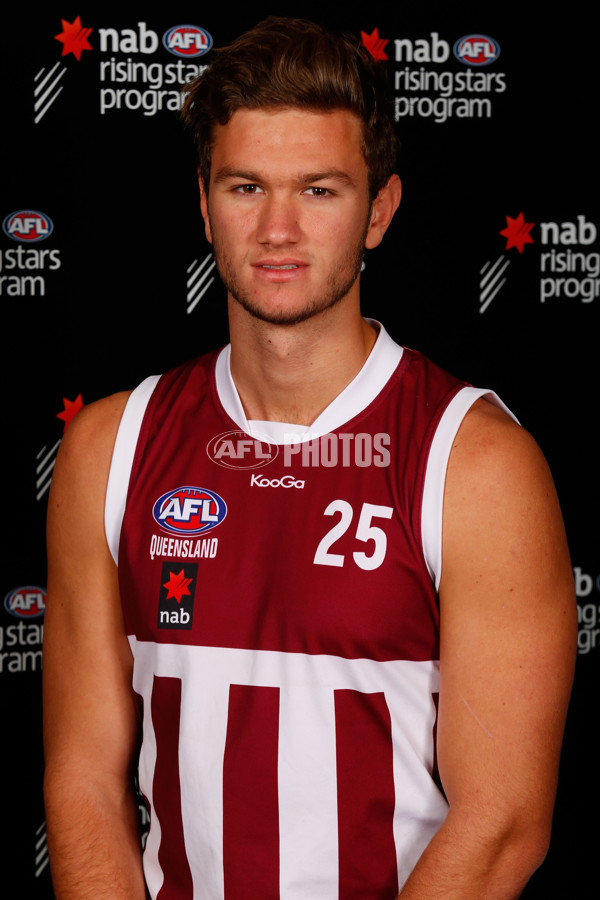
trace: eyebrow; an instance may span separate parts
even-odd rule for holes
[[[300,173],[295,177],[294,182],[300,186],[304,186],[325,180],[333,181],[350,186],[355,186],[355,180],[343,170],[333,169],[323,171],[319,172]],[[224,166],[217,170],[214,176],[214,182],[217,183],[232,179],[239,179],[249,184],[261,183],[266,180],[264,176],[259,173],[246,170],[242,170],[229,166]]]

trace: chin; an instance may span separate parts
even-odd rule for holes
[[[299,324],[314,318],[327,312],[340,303],[348,293],[330,298],[324,302],[313,302],[298,308],[284,308],[272,309],[266,308],[243,297],[232,295],[234,300],[248,313],[257,320],[274,325],[291,326]]]

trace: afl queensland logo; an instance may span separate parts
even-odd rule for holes
[[[462,37],[455,42],[453,49],[454,54],[458,60],[467,65],[477,67],[487,65],[497,60],[500,54],[500,47],[497,41],[490,37],[483,35],[473,34]]]
[[[194,25],[179,25],[171,28],[163,35],[163,44],[169,52],[181,58],[191,58],[200,56],[206,53],[211,49],[213,41],[211,35],[203,29]]]
[[[227,514],[227,508],[224,500],[216,493],[208,489],[190,486],[183,486],[162,495],[155,503],[153,509],[153,518],[159,526],[167,531],[181,536],[196,535],[209,530],[221,524]]]
[[[49,217],[41,212],[33,210],[20,210],[12,213],[5,218],[2,226],[6,235],[16,241],[23,243],[35,243],[46,239],[53,232],[53,224]]]

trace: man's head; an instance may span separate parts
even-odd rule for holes
[[[362,125],[362,151],[369,171],[369,193],[372,201],[394,171],[397,151],[397,139],[388,108],[387,91],[384,74],[378,64],[351,38],[332,34],[316,24],[302,20],[270,17],[226,47],[216,51],[208,69],[188,86],[182,118],[193,131],[198,153],[199,174],[206,191],[209,187],[212,149],[215,126],[227,124],[237,109],[277,109],[292,108],[325,112],[342,109],[355,113]]]

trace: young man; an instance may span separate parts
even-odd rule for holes
[[[351,43],[304,22],[270,19],[222,51],[190,91],[184,113],[199,142],[201,210],[228,295],[230,346],[84,409],[65,435],[53,482],[49,513],[49,575],[45,649],[46,806],[52,869],[57,898],[244,898],[516,898],[547,850],[575,643],[574,592],[562,522],[550,475],[538,448],[493,394],[460,383],[414,352],[395,345],[381,325],[360,316],[359,279],[362,253],[380,243],[400,201],[400,183],[393,171],[394,139],[374,65]],[[152,817],[143,866],[132,783],[139,748],[138,715],[143,733],[138,780]]]

